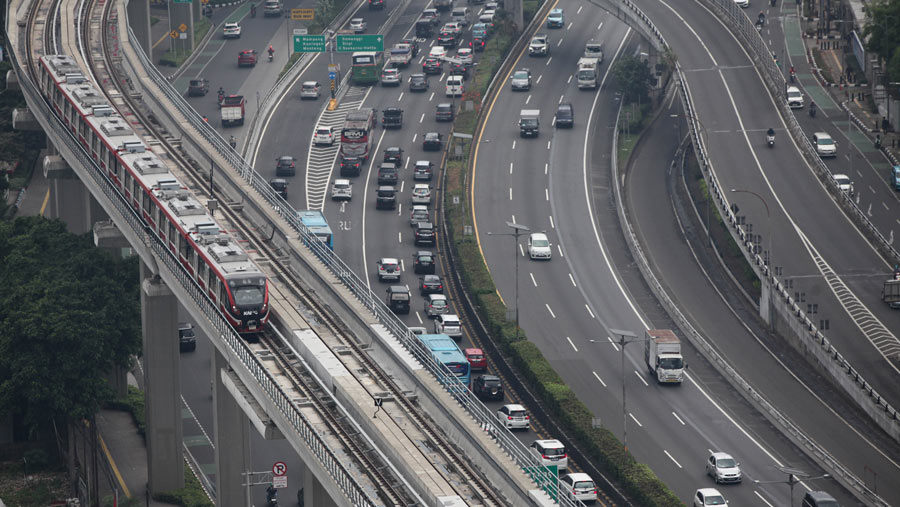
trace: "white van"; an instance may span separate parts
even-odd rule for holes
[[[451,17],[451,21],[459,23],[460,25],[467,26],[471,23],[471,13],[469,7],[457,7],[452,10]]]
[[[464,92],[463,76],[457,75],[451,75],[447,77],[446,84],[446,96],[450,97],[457,96],[461,96]]]
[[[567,469],[567,455],[565,447],[559,440],[553,439],[548,440],[536,440],[531,444],[530,449],[541,462],[542,466],[548,466],[555,465],[560,470]]]

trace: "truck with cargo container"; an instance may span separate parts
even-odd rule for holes
[[[882,298],[884,302],[888,303],[891,308],[896,309],[900,309],[900,266],[896,266],[894,270],[892,277],[884,282],[882,293]]]
[[[673,331],[665,329],[645,330],[645,360],[651,373],[656,379],[658,383],[674,383],[681,384],[683,380],[684,361],[681,351],[681,344],[679,339]]]
[[[228,95],[223,98],[221,109],[221,125],[224,127],[239,125],[237,126],[243,125],[244,121],[245,105],[244,97],[241,95]]]
[[[576,76],[577,78],[577,85],[579,89],[596,89],[599,83],[599,74],[600,60],[597,58],[591,58],[583,57],[578,60]]]
[[[539,118],[540,110],[535,110],[523,109],[520,113],[520,118],[518,124],[520,131],[520,137],[538,137],[539,131]]]

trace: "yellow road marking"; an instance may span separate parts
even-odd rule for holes
[[[98,437],[101,445],[102,450],[106,456],[108,461],[115,476],[123,492],[127,498],[132,498],[131,494],[121,474],[104,441],[102,437],[98,433]]]
[[[50,189],[48,188],[45,194],[42,205],[39,212],[39,216],[43,216],[44,214],[49,201],[50,193]]]

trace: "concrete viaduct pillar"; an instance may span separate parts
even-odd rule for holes
[[[247,477],[240,475],[251,470],[252,465],[250,451],[250,423],[241,406],[223,384],[222,372],[230,369],[226,358],[215,348],[211,372],[213,387],[213,401],[216,477],[216,497],[217,507],[243,507],[247,506],[245,482]]]
[[[169,288],[141,262],[141,293],[144,373],[145,379],[148,465],[149,487],[152,494],[184,488],[184,464],[182,448],[183,439],[180,388],[179,348],[177,329],[178,301]]]
[[[130,0],[127,5],[127,13],[131,29],[135,36],[137,41],[147,55],[152,57],[151,20],[149,4],[149,0]]]

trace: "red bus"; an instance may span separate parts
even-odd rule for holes
[[[340,157],[341,161],[341,174],[345,176],[354,176],[360,173],[362,163],[369,159],[372,141],[372,133],[376,125],[376,117],[372,108],[364,108],[359,110],[348,113],[341,131]]]

